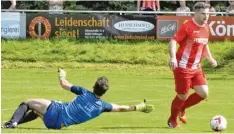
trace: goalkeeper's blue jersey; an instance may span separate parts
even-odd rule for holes
[[[76,86],[72,86],[70,91],[78,95],[75,98],[71,103],[63,103],[62,108],[62,121],[66,127],[75,124],[79,124],[85,122],[98,116],[103,112],[110,112],[112,109],[112,105],[109,103],[103,101],[95,96],[95,94],[86,89],[82,87]]]

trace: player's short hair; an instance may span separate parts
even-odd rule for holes
[[[210,8],[210,4],[208,4],[204,2],[199,2],[195,3],[195,4],[193,8],[195,12],[198,11],[200,11],[202,9],[209,9]]]
[[[107,91],[109,87],[108,80],[105,76],[101,76],[103,77],[98,77],[96,81],[94,87],[93,85],[94,92],[96,95],[101,96]]]

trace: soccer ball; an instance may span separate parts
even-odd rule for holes
[[[211,129],[214,131],[221,131],[225,130],[227,126],[227,122],[226,118],[220,115],[217,115],[213,117],[210,122]]]

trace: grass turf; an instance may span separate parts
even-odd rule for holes
[[[97,77],[104,75],[109,78],[110,85],[110,89],[103,97],[104,101],[113,102],[119,104],[127,104],[131,105],[136,104],[145,98],[148,98],[148,103],[152,103],[155,107],[155,109],[152,113],[148,114],[136,112],[122,113],[105,113],[95,119],[80,125],[76,125],[60,130],[47,130],[40,119],[24,124],[20,125],[18,129],[2,129],[2,133],[49,133],[53,132],[60,133],[71,133],[76,132],[80,133],[93,132],[97,133],[106,132],[118,132],[116,133],[124,132],[133,133],[138,132],[147,133],[156,133],[160,132],[175,133],[173,132],[182,133],[184,132],[189,133],[212,132],[209,125],[210,119],[216,115],[222,115],[226,117],[228,122],[228,126],[226,132],[234,132],[234,119],[233,112],[234,98],[233,82],[234,78],[233,74],[222,72],[224,73],[217,73],[207,74],[207,78],[209,83],[209,98],[198,105],[187,110],[187,115],[190,122],[186,125],[182,124],[182,129],[169,129],[166,124],[170,111],[170,104],[175,94],[174,89],[174,82],[172,73],[167,67],[152,67],[149,68],[144,66],[139,68],[107,68],[72,68],[66,69],[67,73],[67,78],[71,83],[80,85],[91,89]],[[20,68],[18,69],[2,69],[2,110],[1,108],[2,118],[1,123],[9,119],[17,106],[24,100],[32,98],[44,98],[50,100],[70,101],[74,98],[73,94],[60,88],[57,78],[57,68]]]

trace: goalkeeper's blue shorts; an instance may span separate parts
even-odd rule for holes
[[[48,107],[46,113],[44,115],[43,119],[45,126],[49,129],[61,129],[62,121],[62,113],[61,115],[62,109],[62,104],[58,102],[54,101],[51,101],[51,103]]]

